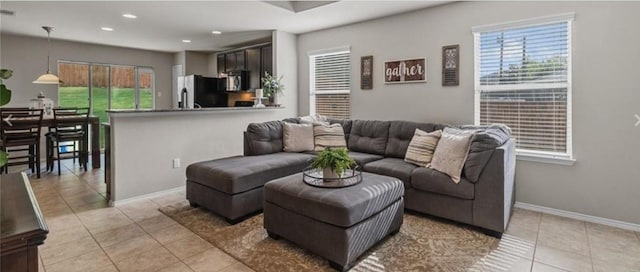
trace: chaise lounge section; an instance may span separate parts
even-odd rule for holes
[[[456,128],[475,131],[459,184],[453,183],[448,175],[429,168],[416,166],[403,160],[409,144],[417,128],[430,133],[448,125],[401,121],[353,120],[328,120],[342,125],[349,153],[366,172],[397,178],[404,183],[404,209],[435,216],[479,227],[489,235],[500,237],[506,228],[514,201],[515,146],[508,128],[502,125],[486,126],[460,126]],[[245,133],[245,155],[241,156],[196,163],[187,167],[187,197],[192,205],[199,205],[223,216],[231,222],[235,222],[262,210],[264,184],[272,180],[301,172],[314,158],[314,152],[298,153],[283,152],[282,122],[300,123],[299,117],[250,125]]]

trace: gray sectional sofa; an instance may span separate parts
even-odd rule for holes
[[[448,176],[435,170],[404,162],[404,156],[416,128],[429,132],[443,128],[447,125],[401,121],[349,120],[328,120],[332,123],[340,123],[343,127],[350,155],[362,167],[363,171],[397,178],[404,183],[405,209],[479,227],[489,235],[500,237],[506,228],[514,201],[515,143],[510,137],[509,129],[504,126],[463,126],[458,128],[476,131],[463,169],[461,181],[456,185]],[[240,156],[195,163],[187,167],[187,198],[193,206],[202,206],[226,218],[232,224],[263,210],[263,187],[269,181],[300,172],[309,165],[315,156],[314,152],[300,153],[283,152],[283,133],[282,122],[299,123],[299,118],[250,124],[244,136],[244,156]]]

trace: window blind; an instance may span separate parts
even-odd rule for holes
[[[476,50],[476,115],[476,122],[482,125],[502,122],[510,127],[516,140],[516,147],[520,150],[566,155],[570,156],[570,116],[569,112],[570,82],[570,24],[569,21],[547,23],[474,33]]]
[[[311,100],[316,114],[324,115],[328,117],[341,119],[350,117],[350,96],[349,98],[351,80],[350,75],[350,51],[342,51],[330,53],[314,55],[310,56],[311,80]]]

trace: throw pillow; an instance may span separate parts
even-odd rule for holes
[[[286,152],[293,152],[314,151],[314,133],[312,124],[298,124],[283,122],[283,142],[284,148],[282,149]]]
[[[439,140],[442,134],[442,130],[437,130],[430,133],[424,131],[416,128],[414,135],[411,140],[407,149],[405,156],[405,161],[419,166],[427,166],[431,161],[435,150]]]
[[[347,147],[344,131],[340,124],[334,124],[330,125],[317,125],[313,127],[313,132],[315,144],[315,151],[323,151],[326,147],[336,148],[340,147],[345,148]]]
[[[329,125],[329,122],[326,116],[315,114],[317,115],[312,115],[300,117],[300,123],[307,123],[315,125]]]
[[[468,154],[474,132],[451,128],[445,128],[434,152],[433,158],[431,163],[428,167],[446,174],[450,176],[455,183],[459,183],[461,177],[461,173]]]

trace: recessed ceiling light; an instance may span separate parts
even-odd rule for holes
[[[191,40],[185,39],[183,39],[182,42],[185,43],[191,43]]]
[[[106,31],[114,31],[114,29],[110,27],[101,27],[101,30]]]
[[[210,33],[217,35],[223,34],[221,33],[223,32],[219,31],[215,30],[217,31],[213,31]]]
[[[133,14],[128,14],[129,13],[121,15],[126,18],[132,19],[136,19],[137,17],[137,16]]]

